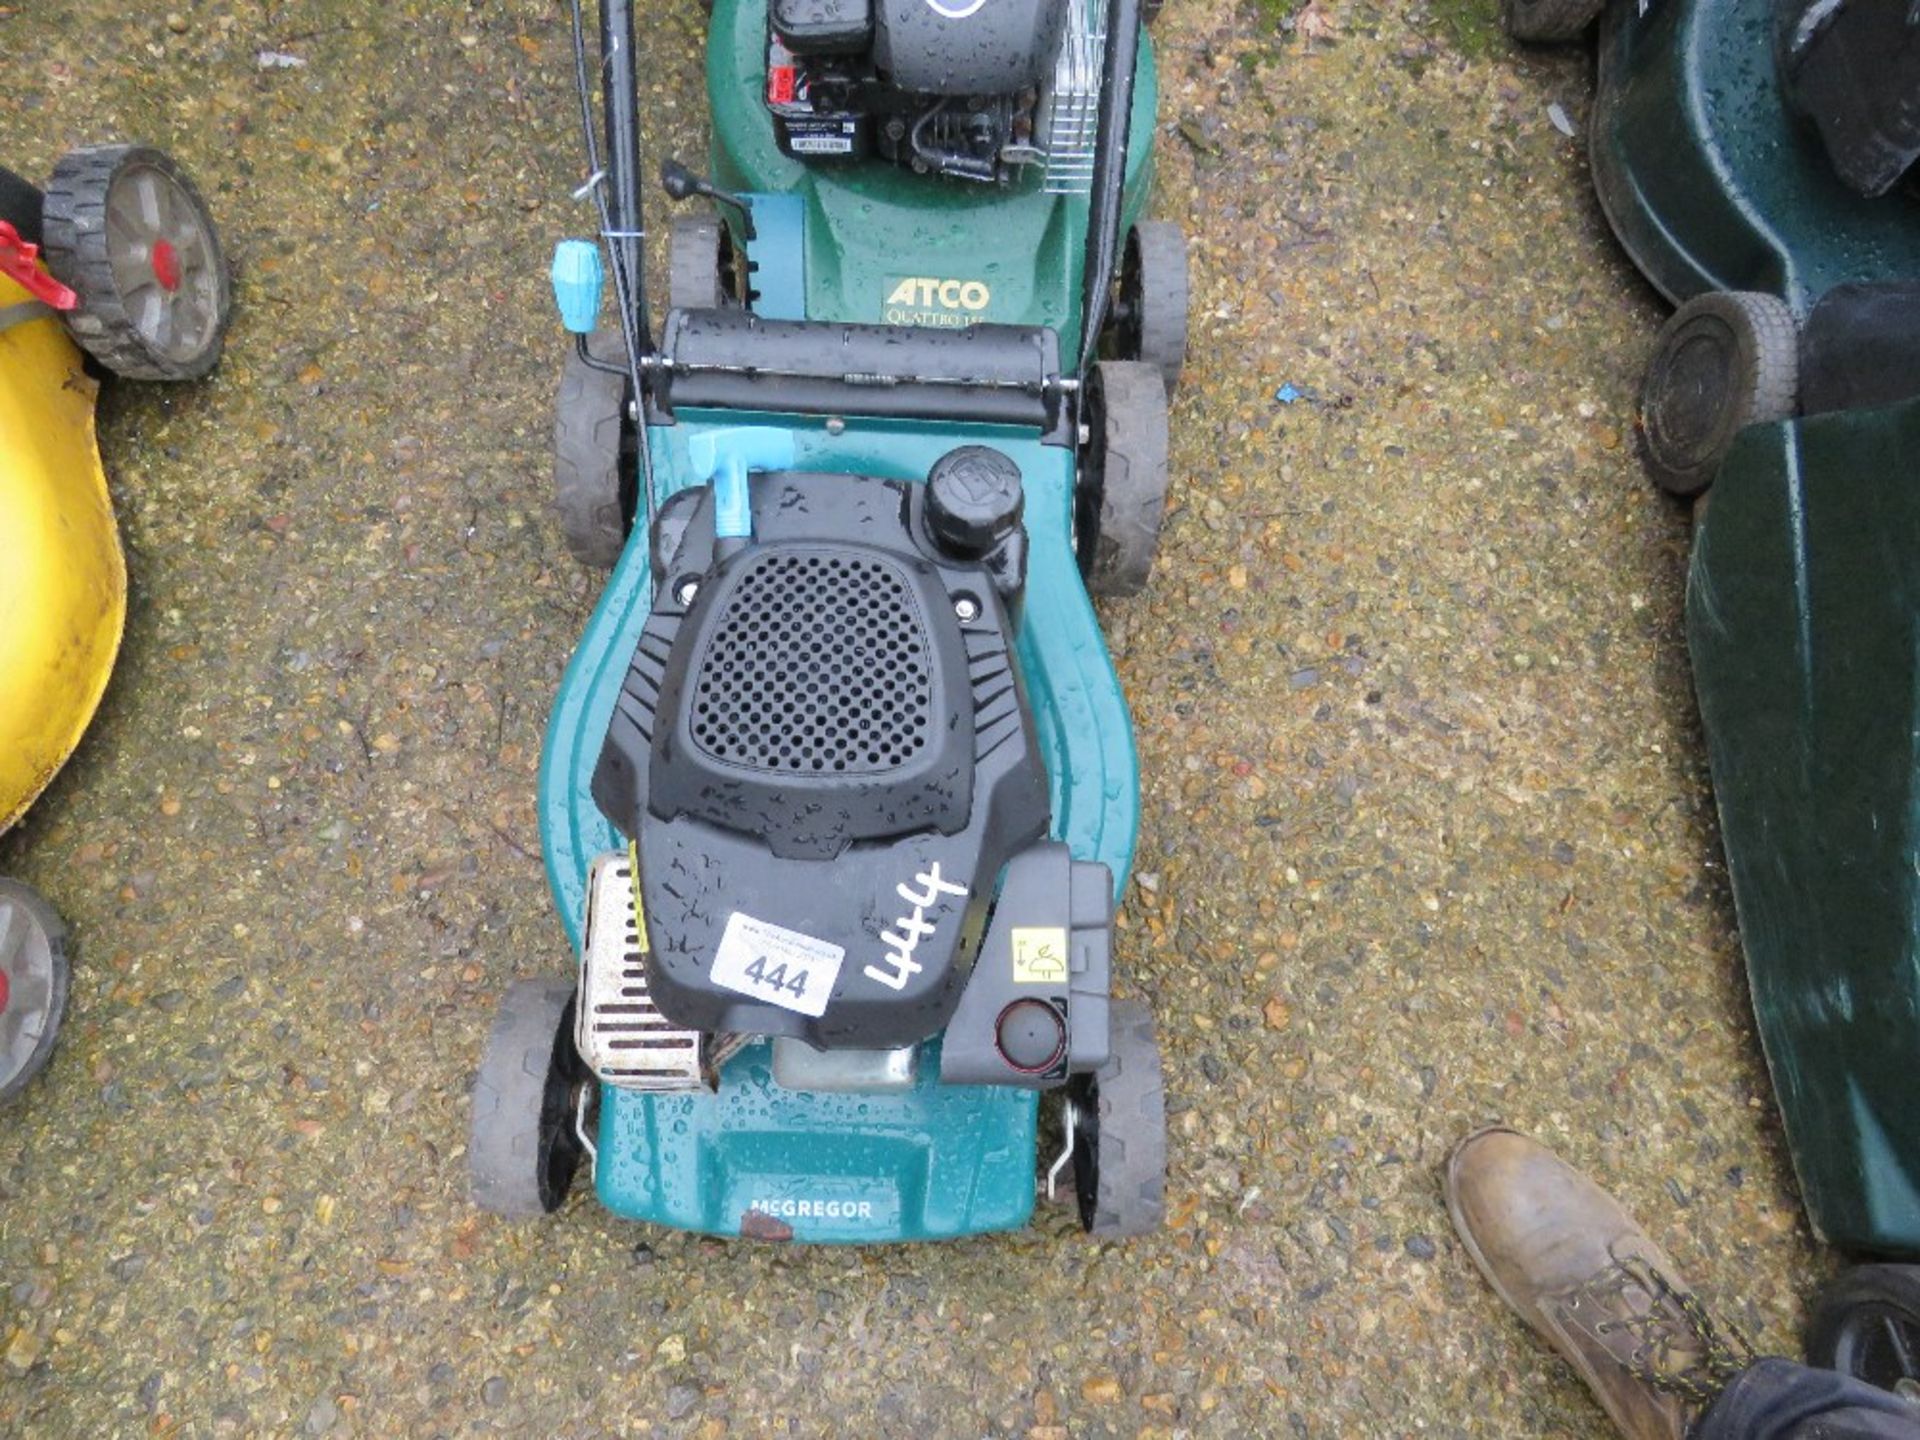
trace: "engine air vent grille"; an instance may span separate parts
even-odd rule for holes
[[[714,760],[764,772],[804,777],[884,774],[911,763],[931,743],[933,682],[929,642],[906,572],[883,556],[785,546],[757,556],[724,598],[692,688],[689,728],[695,745]]]

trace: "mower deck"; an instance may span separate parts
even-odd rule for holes
[[[804,255],[804,314],[809,319],[953,327],[981,322],[1050,327],[1060,335],[1062,354],[1074,354],[1078,343],[1088,196],[1050,193],[1036,170],[1012,188],[921,177],[893,165],[864,163],[801,164],[778,149],[761,98],[765,83],[765,0],[715,0],[707,55],[713,131],[712,163],[715,180],[726,188],[798,201],[803,219],[799,247],[763,245],[770,266]],[[1152,186],[1157,82],[1150,44],[1143,40],[1130,117],[1122,228],[1140,219]],[[765,269],[755,277],[765,295],[769,274]],[[757,313],[781,314],[757,300]],[[756,205],[755,224],[767,236]]]
[[[1920,273],[1920,230],[1912,225],[1908,207],[1863,198],[1835,176],[1786,104],[1770,54],[1773,0],[1699,0],[1692,4],[1609,5],[1604,25],[1590,147],[1594,185],[1613,230],[1641,272],[1671,301],[1678,303],[1710,290],[1761,291],[1779,295],[1801,315],[1826,291],[1843,282]]]
[[[775,1087],[764,1043],[750,1046],[723,1066],[717,1093],[651,1094],[603,1086],[598,1123],[596,1185],[602,1204],[630,1218],[725,1235],[749,1230],[803,1240],[877,1242],[944,1238],[1025,1224],[1033,1205],[1037,1094],[1025,1089],[940,1086],[937,1049],[922,1054],[915,1088],[888,1094],[808,1094]],[[798,468],[917,478],[956,443],[986,440],[1016,460],[1024,473],[1029,538],[1028,609],[1048,622],[1022,626],[1018,645],[1050,782],[1055,835],[1079,858],[1105,862],[1124,889],[1139,820],[1137,761],[1127,709],[1071,547],[1073,453],[1020,432],[853,419],[835,436],[816,418],[761,416],[752,421],[793,430]],[[626,844],[592,801],[589,786],[627,666],[650,610],[648,547],[640,536],[615,568],[563,679],[543,751],[539,804],[549,882],[571,946],[578,953],[589,869],[596,856]],[[701,430],[738,428],[739,415],[701,419],[688,413],[676,426],[650,428],[659,502],[694,483],[687,445]]]
[[[1920,514],[1909,468],[1920,447],[1920,400],[1899,405],[1816,416],[1745,431],[1719,477],[1695,539],[1688,581],[1687,632],[1754,1006],[1812,1228],[1831,1243],[1869,1255],[1920,1253],[1920,1117],[1912,1103],[1912,1068],[1920,982],[1913,941],[1920,908],[1913,867],[1920,840],[1915,749],[1920,627],[1914,602]]]

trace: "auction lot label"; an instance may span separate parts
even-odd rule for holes
[[[728,920],[710,974],[714,984],[750,997],[818,1019],[824,1013],[846,953],[841,946],[734,911]]]

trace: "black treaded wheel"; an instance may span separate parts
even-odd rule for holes
[[[1157,368],[1142,361],[1100,361],[1091,369],[1081,414],[1088,436],[1081,448],[1076,493],[1076,551],[1087,587],[1094,595],[1119,596],[1139,593],[1150,576],[1164,512],[1169,478],[1170,424],[1164,378]]]
[[[42,212],[46,260],[53,274],[79,295],[80,307],[64,317],[73,338],[112,374],[139,380],[193,380],[210,373],[221,357],[232,306],[231,282],[212,216],[195,186],[178,164],[161,150],[139,145],[106,145],[77,149],[60,158],[45,191]]]
[[[1075,1125],[1073,1157],[1076,1193],[1082,1226],[1099,1239],[1135,1236],[1155,1231],[1164,1220],[1167,1148],[1165,1101],[1162,1065],[1151,1013],[1141,1001],[1123,1000],[1111,1004],[1111,1051],[1107,1063],[1095,1074],[1074,1077],[1068,1084],[1067,1102],[1074,1107]]]
[[[1605,9],[1605,0],[1502,0],[1502,22],[1507,34],[1517,41],[1536,44],[1564,43],[1578,39]]]
[[[1655,484],[1677,497],[1693,497],[1707,488],[1739,432],[1749,425],[1787,419],[1796,412],[1798,387],[1798,326],[1791,308],[1779,298],[1764,293],[1723,291],[1699,295],[1680,307],[1661,330],[1642,385],[1639,427],[1643,462]]]
[[[31,887],[12,879],[0,878],[0,1104],[18,1095],[44,1067],[52,1053],[68,1000],[71,976],[66,927],[53,907]]]
[[[1170,221],[1142,221],[1128,232],[1121,262],[1118,291],[1112,315],[1109,350],[1113,358],[1146,362],[1161,371],[1170,401],[1178,386],[1186,354],[1189,330],[1190,280],[1186,239],[1180,227]]]
[[[473,1087],[469,1164],[473,1199],[481,1208],[508,1218],[533,1218],[555,1211],[565,1199],[584,1153],[575,1128],[580,1086],[590,1082],[572,1039],[575,985],[571,979],[550,978],[514,981],[501,1001]]]
[[[1893,1264],[1859,1265],[1842,1273],[1816,1297],[1807,1327],[1806,1346],[1808,1364],[1838,1372],[1920,1401],[1920,1266]]]
[[[581,359],[576,349],[566,355],[555,403],[553,505],[570,553],[582,564],[596,568],[612,568],[624,550],[637,500],[638,428],[628,412],[630,382],[622,375],[594,368]],[[591,355],[609,364],[626,364],[625,342],[618,330],[600,330],[588,338]]]
[[[673,219],[669,237],[668,303],[672,309],[713,309],[740,305],[739,261],[728,228],[717,214],[708,213],[677,216]]]

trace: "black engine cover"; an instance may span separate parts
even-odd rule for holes
[[[877,0],[875,59],[881,71],[900,89],[917,93],[956,96],[1003,96],[1039,84],[1050,70],[1066,16],[1065,0]]]
[[[1003,866],[1049,828],[1048,787],[1015,667],[1005,553],[964,558],[939,546],[926,522],[924,485],[845,475],[774,473],[751,478],[755,542],[716,559],[710,492],[688,492],[659,516],[658,596],[624,684],[593,785],[596,802],[637,844],[653,1000],[672,1022],[693,1029],[796,1036],[823,1048],[914,1044],[944,1028],[965,982]],[[1024,543],[1016,527],[1001,550]]]

